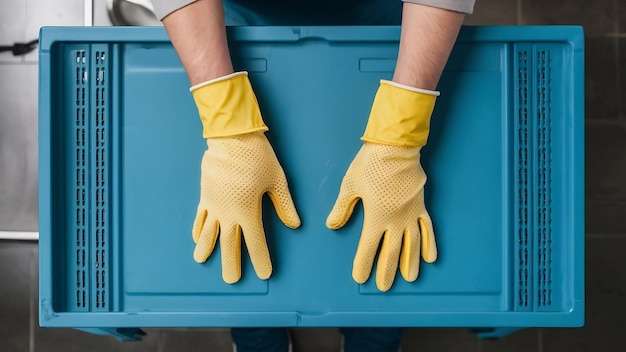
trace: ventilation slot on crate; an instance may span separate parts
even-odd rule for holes
[[[85,176],[88,172],[87,147],[86,139],[88,125],[86,109],[87,109],[87,81],[88,75],[87,54],[86,50],[77,50],[73,52],[72,59],[75,75],[73,91],[76,93],[72,110],[75,114],[75,129],[73,150],[75,149],[73,164],[75,169],[74,178],[75,210],[75,221],[73,234],[75,235],[76,250],[72,252],[76,257],[76,283],[75,288],[76,294],[69,297],[75,297],[74,307],[80,310],[87,309],[89,305],[87,294],[88,286],[87,264],[88,242],[86,237],[88,232],[88,205],[86,199],[86,194],[88,186]]]
[[[531,182],[530,178],[531,160],[531,152],[530,138],[532,131],[530,105],[530,84],[531,74],[529,60],[531,59],[528,51],[521,50],[517,52],[516,84],[517,82],[515,121],[516,130],[517,148],[515,157],[517,166],[517,172],[515,176],[517,184],[516,205],[515,243],[517,264],[515,275],[516,297],[514,298],[516,310],[530,310],[531,306],[531,282],[532,238],[531,213],[528,209],[531,205]]]
[[[537,189],[536,198],[537,246],[537,307],[551,306],[552,302],[552,198],[551,190],[552,186],[552,159],[551,136],[551,105],[552,101],[551,92],[552,63],[550,51],[538,50],[536,54],[536,72],[537,84],[536,93],[537,101],[536,105],[537,123],[537,156],[536,185]]]
[[[110,309],[109,294],[109,279],[110,231],[110,197],[109,158],[110,108],[109,97],[110,93],[109,76],[110,68],[106,59],[107,45],[96,44],[86,45],[76,44],[68,47],[69,60],[65,62],[67,69],[64,70],[68,102],[64,107],[70,118],[63,137],[70,148],[65,178],[68,187],[64,197],[73,210],[68,213],[69,221],[68,230],[72,237],[67,250],[67,262],[72,274],[67,276],[68,288],[76,291],[68,296],[66,303],[73,311],[106,311]]]
[[[92,188],[94,201],[92,205],[94,220],[92,227],[94,236],[92,258],[93,269],[92,286],[94,291],[92,299],[95,310],[104,310],[108,309],[107,279],[108,261],[107,253],[109,220],[107,209],[109,205],[107,196],[109,183],[108,174],[109,163],[108,156],[108,140],[107,135],[109,128],[107,93],[107,56],[105,50],[94,49],[94,79],[93,83],[94,94],[93,107],[92,111],[94,115],[93,124],[92,145],[91,143],[93,161],[92,170],[94,176]]]

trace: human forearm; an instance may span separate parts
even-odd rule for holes
[[[431,90],[435,90],[456,39],[464,18],[466,14],[447,10],[405,2],[403,6],[403,16],[399,52],[393,81],[407,86]]]
[[[177,10],[165,17],[162,21],[170,39],[174,46],[192,85],[201,83],[233,73],[233,69],[228,46],[225,28],[222,0],[200,0]]]

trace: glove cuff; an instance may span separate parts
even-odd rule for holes
[[[426,144],[429,132],[431,115],[434,109],[436,98],[439,92],[420,89],[406,86],[386,80],[381,80],[379,88],[375,97],[366,128],[361,140],[367,142],[380,144],[401,146],[420,147]]]
[[[267,131],[268,128],[263,121],[257,100],[248,77],[248,72],[242,71],[196,85],[190,88],[203,125],[203,138],[211,138],[226,137],[260,131]]]

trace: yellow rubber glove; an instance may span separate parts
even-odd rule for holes
[[[262,119],[256,98],[246,72],[240,72],[196,86],[191,89],[203,123],[203,134],[207,141],[208,148],[203,157],[201,168],[201,194],[192,232],[195,244],[194,260],[202,264],[211,255],[219,235],[222,257],[222,275],[225,282],[235,284],[241,277],[241,236],[243,235],[256,275],[262,279],[268,279],[273,271],[262,222],[262,198],[266,192],[272,201],[279,217],[286,226],[293,228],[300,226],[300,220],[294,205],[283,170],[277,159],[274,151],[264,134],[267,128]]]
[[[363,283],[367,281],[371,273],[375,256],[380,246],[376,277],[377,289],[387,292],[393,284],[398,266],[404,279],[411,282],[416,280],[419,272],[420,254],[427,263],[435,262],[437,253],[432,222],[424,203],[424,186],[427,178],[420,162],[420,151],[428,136],[430,119],[438,92],[421,90],[382,80],[374,101],[366,129],[362,139],[364,143],[344,176],[337,200],[325,223],[329,229],[338,229],[345,225],[351,216],[357,201],[362,200],[364,209],[364,221],[361,236],[354,260],[352,276],[357,283]]]

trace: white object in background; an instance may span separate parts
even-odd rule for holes
[[[0,239],[19,240],[38,240],[39,236],[38,232],[16,231],[0,231]]]
[[[113,25],[120,26],[162,26],[161,21],[156,17],[152,3],[150,0],[107,0],[107,7],[110,19]]]
[[[93,1],[95,0],[84,0],[84,26],[93,26],[94,22],[93,20],[94,16],[93,9]]]

